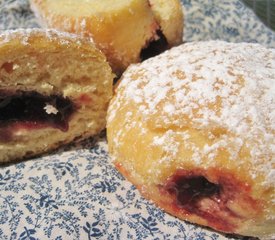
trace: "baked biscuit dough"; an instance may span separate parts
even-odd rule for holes
[[[92,37],[97,47],[103,51],[107,58],[114,72],[121,74],[129,64],[139,62],[142,58],[152,54],[156,54],[166,49],[179,44],[182,42],[183,26],[183,16],[182,7],[179,0],[149,0],[77,0],[30,0],[32,9],[40,21],[42,25],[48,27]],[[154,45],[151,49],[151,53],[141,53],[142,49],[146,48],[154,41]]]
[[[112,89],[113,75],[104,55],[89,41],[72,34],[56,32],[55,30],[24,29],[4,32],[0,35],[0,163],[33,156],[45,152],[76,139],[85,138],[100,132],[106,125],[106,114],[109,101],[112,96]]]
[[[107,134],[110,153],[118,170],[138,188],[143,196],[154,201],[161,208],[179,218],[210,227],[223,232],[259,237],[270,240],[275,238],[275,162],[274,158],[275,144],[275,53],[273,49],[267,49],[257,44],[241,43],[237,44],[218,41],[190,43],[177,47],[137,65],[130,66],[123,75],[115,91],[115,95],[109,106],[107,118]]]

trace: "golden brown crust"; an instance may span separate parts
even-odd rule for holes
[[[171,47],[176,46],[182,43],[183,31],[183,27],[184,23],[183,18],[183,13],[182,9],[181,2],[177,0],[149,0],[152,10],[154,13],[154,15],[158,22],[162,31],[168,42],[170,48]]]
[[[105,119],[108,103],[112,95],[112,87],[113,75],[104,55],[88,40],[72,34],[58,32],[54,30],[28,29],[3,32],[0,36],[0,89],[1,101],[11,97],[17,97],[21,95],[32,97],[37,95],[41,98],[50,100],[48,96],[59,97],[65,99],[67,105],[69,100],[72,104],[68,119],[68,130],[64,121],[65,127],[61,127],[41,122],[28,122],[32,120],[24,120],[23,122],[1,118],[0,123],[0,162],[5,162],[37,155],[55,148],[63,144],[68,143],[76,139],[83,139],[98,133],[105,128]],[[58,110],[51,104],[46,101],[41,110],[43,114],[52,115],[58,114]],[[33,103],[36,104],[35,99]]]
[[[117,8],[108,7],[105,11],[97,12],[93,11],[91,5],[98,6],[106,4],[99,1],[92,1],[89,6],[85,1],[77,1],[80,8],[78,15],[74,14],[74,2],[66,1],[66,8],[60,7],[60,1],[55,3],[50,0],[45,1],[37,0],[31,0],[32,8],[44,26],[92,37],[96,45],[103,51],[111,65],[114,72],[121,74],[129,64],[139,62],[141,50],[148,45],[148,42],[155,40],[157,29],[162,28],[168,41],[169,47],[177,45],[182,41],[182,33],[183,25],[182,9],[178,0],[171,0],[173,8],[158,8],[153,7],[153,12],[147,0],[142,0],[120,1],[121,5]],[[154,6],[157,5],[157,1],[155,1]],[[84,6],[88,11],[83,10]]]
[[[109,149],[117,167],[128,179],[140,189],[142,194],[170,213],[182,219],[208,226],[221,231],[254,236],[269,239],[274,236],[274,149],[274,92],[275,60],[274,51],[255,44],[234,44],[217,41],[184,44],[138,65],[132,66],[124,73],[109,107],[107,119],[107,133]],[[190,202],[185,202],[190,196],[195,198]],[[193,186],[196,190],[187,186]]]

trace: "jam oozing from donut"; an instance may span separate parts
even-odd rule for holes
[[[216,179],[214,183],[210,181],[204,175],[203,170],[196,170],[192,171],[178,170],[175,174],[168,178],[167,182],[160,189],[161,193],[168,194],[172,200],[172,207],[170,204],[170,210],[176,214],[176,216],[179,211],[181,216],[188,215],[195,215],[200,217],[206,221],[207,225],[221,231],[233,233],[239,222],[243,222],[248,218],[252,218],[261,213],[261,208],[259,202],[253,199],[250,195],[250,187],[245,183],[240,182],[231,173],[223,173],[213,170],[210,174]]]
[[[9,140],[13,125],[18,126],[29,129],[33,128],[37,128],[50,127],[59,129],[62,131],[68,131],[68,123],[71,115],[72,115],[76,108],[71,100],[60,95],[52,95],[46,96],[36,92],[32,91],[28,92],[28,91],[11,92],[2,90],[0,92],[0,125],[1,135],[0,140]],[[52,109],[50,110],[46,109],[48,105]]]
[[[159,31],[158,29],[157,33],[158,39],[150,42],[147,47],[141,50],[140,57],[142,61],[157,55],[163,52],[168,49],[168,43],[166,38],[160,29]]]
[[[172,194],[175,193],[177,197],[178,203],[178,205],[182,206],[186,208],[191,211],[194,211],[194,208],[196,208],[197,203],[200,199],[209,197],[218,196],[220,192],[221,188],[218,184],[215,184],[208,181],[205,177],[201,176],[185,176],[175,175],[167,185],[166,187],[168,192]]]

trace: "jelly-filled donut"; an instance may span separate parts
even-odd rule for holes
[[[208,41],[185,44],[167,51],[160,55],[128,68],[116,86],[115,94],[109,106],[107,117],[107,134],[110,153],[117,169],[138,188],[143,196],[152,200],[164,210],[181,219],[207,226],[219,231],[269,239],[275,239],[275,190],[275,163],[274,159],[275,143],[275,51],[256,44],[242,43],[228,43],[221,41]]]
[[[98,133],[105,128],[107,107],[112,94],[113,73],[104,55],[88,40],[72,34],[57,32],[56,30],[20,29],[12,31],[5,31],[0,36],[0,162],[6,162],[36,155],[45,152],[76,139],[82,139]]]
[[[103,51],[107,58],[114,72],[120,75],[126,68],[129,64],[138,62],[157,54],[173,46],[178,45],[182,42],[183,28],[183,13],[181,4],[179,0],[101,0],[30,0],[32,9],[42,25],[48,27],[92,37],[97,47]]]

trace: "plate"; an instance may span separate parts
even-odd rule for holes
[[[113,166],[108,154],[105,132],[102,134],[79,143],[66,146],[50,154],[34,159],[5,166],[0,168],[0,239],[17,239],[21,240],[50,239],[60,240],[65,239],[159,239],[214,240],[237,239],[177,219],[167,214],[150,202],[141,197],[137,189],[122,177]],[[239,1],[226,0],[222,1],[183,0],[185,18],[184,41],[192,41],[212,39],[220,39],[237,42],[243,41],[258,42],[270,47],[274,47],[275,41],[275,34],[261,23],[251,10],[247,8]],[[0,30],[39,26],[30,10],[27,0],[0,0]]]
[[[254,13],[251,9],[247,8],[240,0],[225,0],[221,1],[213,0],[182,0],[184,6],[185,18],[184,41],[194,41],[215,39],[219,39],[231,42],[256,42],[268,47],[275,48],[275,33],[264,25]]]

